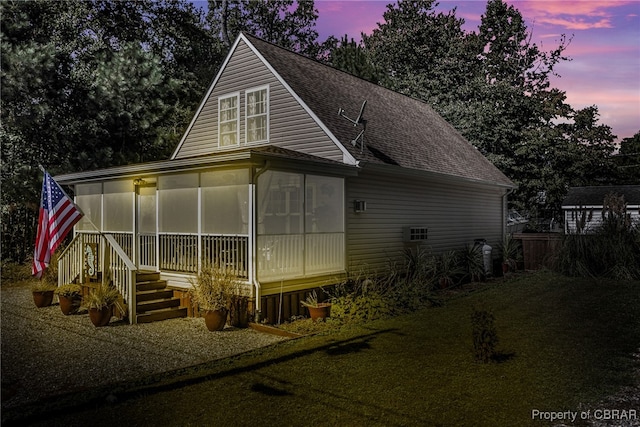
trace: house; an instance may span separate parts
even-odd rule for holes
[[[239,35],[170,159],[57,176],[59,182],[73,187],[77,203],[87,215],[75,228],[76,240],[98,240],[97,227],[103,232],[102,243],[110,248],[109,262],[126,257],[111,274],[123,274],[118,280],[132,307],[136,297],[131,270],[156,272],[175,292],[189,288],[189,279],[206,261],[231,267],[246,282],[247,292],[255,301],[254,311],[271,322],[283,295],[285,317],[298,312],[305,290],[341,280],[349,272],[382,272],[399,259],[405,246],[421,242],[436,252],[461,248],[481,237],[495,246],[505,234],[507,195],[516,186],[428,105],[245,34]],[[83,272],[66,253],[60,267],[61,280],[72,280]],[[142,320],[130,307],[130,321]],[[79,242],[72,253],[82,252]]]
[[[610,186],[597,186],[575,187],[569,188],[567,195],[563,201],[562,205],[565,227],[565,233],[587,233],[592,232],[598,227],[602,220],[603,211],[605,199],[608,195],[622,196],[626,206],[626,211],[632,221],[638,223],[640,220],[640,185],[612,185]]]

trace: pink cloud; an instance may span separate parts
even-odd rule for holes
[[[567,29],[574,30],[585,30],[597,28],[613,28],[611,21],[607,18],[605,18],[595,22],[587,22],[582,19],[574,20],[576,19],[548,18],[542,18],[537,22],[563,27]]]
[[[506,0],[519,10],[527,20],[539,24],[557,26],[571,30],[583,30],[607,28],[613,28],[612,19],[622,7],[637,4],[635,1],[568,1],[560,0],[538,1],[526,1]]]

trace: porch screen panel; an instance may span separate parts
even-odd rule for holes
[[[90,223],[93,223],[99,230],[101,226],[102,214],[102,183],[92,183],[90,184],[79,184],[75,186],[76,204],[80,207],[84,214],[84,216],[75,226],[76,230],[89,231],[96,231],[95,227]]]
[[[345,245],[344,238],[344,179],[335,177],[307,175],[305,187],[305,274],[312,274],[328,273],[343,270],[345,256],[344,249]]]
[[[207,234],[224,235],[248,235],[249,203],[249,175],[248,170],[237,170],[235,171],[215,171],[201,174],[202,200],[202,232]]]
[[[199,173],[179,174],[158,177],[157,185],[158,189],[158,213],[159,269],[164,270],[187,272],[196,272],[198,267],[198,193]]]
[[[305,213],[306,217],[305,226],[306,233],[339,233],[344,232],[344,182],[343,178],[321,176],[307,175],[305,192],[306,206]]]
[[[152,187],[139,187],[139,220],[138,229],[139,233],[148,234],[155,234],[157,230],[156,225],[156,186]]]
[[[159,206],[158,210],[159,222],[159,232],[164,233],[197,233],[198,229],[198,174],[184,174],[180,175],[163,176],[158,178],[158,190]]]
[[[304,174],[274,171],[267,171],[258,178],[258,237],[257,241],[258,275],[261,280],[273,280],[297,277],[304,274],[304,233],[303,222]]]
[[[133,215],[134,191],[133,182],[129,180],[121,181],[104,182],[104,227],[105,231],[122,232],[133,232]]]

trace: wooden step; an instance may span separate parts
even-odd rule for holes
[[[137,315],[137,323],[147,323],[174,318],[187,317],[187,307],[181,308],[172,307],[172,308],[163,309]]]
[[[186,317],[188,312],[186,307],[180,308],[180,298],[173,297],[173,291],[166,288],[168,281],[160,279],[160,273],[149,271],[138,271],[136,274],[136,319],[137,323],[146,323],[168,319]]]
[[[169,299],[159,299],[141,302],[137,303],[136,308],[136,313],[142,313],[159,310],[167,308],[175,307],[179,307],[180,303],[180,298],[171,298]]]
[[[136,302],[140,302],[153,300],[158,299],[169,299],[173,297],[173,291],[168,289],[151,289],[153,290],[140,291],[136,292]]]
[[[146,271],[137,271],[136,274],[136,282],[140,282],[155,281],[160,280],[160,273],[158,272]]]
[[[165,289],[167,284],[167,280],[154,280],[152,281],[138,281],[136,284],[136,290],[138,291],[161,290]]]

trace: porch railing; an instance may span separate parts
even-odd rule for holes
[[[216,265],[228,268],[237,276],[241,278],[248,278],[248,271],[249,265],[248,258],[249,254],[248,245],[248,236],[202,235],[202,249],[203,259]]]
[[[344,269],[345,260],[344,249],[344,233],[312,233],[314,234],[270,235],[259,236],[257,245],[258,271],[259,280],[266,281],[295,278],[305,276],[336,272]]]
[[[127,305],[129,322],[135,324],[135,296],[135,273],[137,269],[129,256],[118,241],[125,243],[130,240],[118,235],[86,233],[78,233],[67,247],[60,253],[58,261],[58,281],[59,285],[76,282],[81,283],[85,282],[84,262],[85,264],[84,250],[86,243],[96,243],[98,248],[97,273],[101,274],[103,283],[109,280],[119,291]]]
[[[201,255],[201,260],[216,265],[228,267],[240,278],[248,278],[249,265],[248,236],[244,235],[203,235],[199,236],[194,234],[159,234],[159,269],[165,271],[187,272],[194,273],[198,271],[198,263]]]

